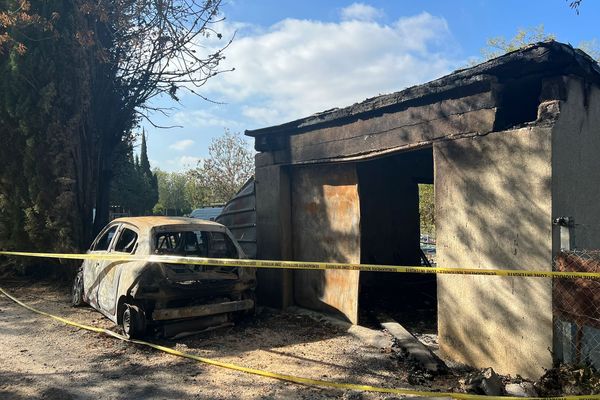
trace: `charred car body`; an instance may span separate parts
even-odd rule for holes
[[[256,285],[255,269],[230,266],[208,266],[188,264],[168,264],[143,261],[119,261],[98,259],[84,261],[74,280],[72,296],[72,303],[76,306],[87,303],[116,323],[122,326],[124,334],[129,337],[139,337],[151,330],[164,336],[172,336],[186,332],[193,332],[230,323],[235,316],[252,313],[255,306],[254,290]],[[104,228],[92,244],[89,254],[120,254],[141,256],[160,255],[237,259],[245,257],[244,252],[226,227],[214,222],[188,218],[166,217],[135,217],[116,219]]]

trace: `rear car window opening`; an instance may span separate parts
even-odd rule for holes
[[[160,254],[186,256],[192,256],[212,258],[238,258],[238,252],[232,240],[223,232],[207,231],[199,231],[185,231],[163,232],[157,233],[155,237],[155,253]]]

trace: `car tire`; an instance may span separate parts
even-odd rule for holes
[[[134,339],[144,337],[146,330],[146,322],[145,315],[142,309],[138,306],[125,303],[122,308],[121,322],[121,326],[124,336],[129,339]]]
[[[83,284],[83,271],[79,270],[74,279],[71,296],[71,305],[74,307],[79,307],[85,305],[85,302],[83,296],[84,289]]]

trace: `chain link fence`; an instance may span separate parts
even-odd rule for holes
[[[594,279],[577,279],[553,278],[553,287],[554,352],[556,360],[567,363],[591,365],[600,370],[600,280]],[[600,272],[600,250],[572,250],[560,252],[554,259],[554,270],[565,272]]]

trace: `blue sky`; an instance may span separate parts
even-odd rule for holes
[[[237,132],[278,124],[331,108],[347,106],[373,96],[396,91],[440,77],[478,58],[487,38],[498,36],[511,37],[520,29],[543,24],[547,33],[556,34],[557,40],[575,45],[581,42],[600,38],[600,1],[584,0],[578,15],[568,7],[568,0],[445,1],[441,0],[401,1],[322,1],[228,0],[220,9],[226,20],[217,27],[224,35],[220,42],[214,37],[202,43],[211,50],[235,33],[235,40],[225,52],[224,68],[235,67],[235,71],[219,75],[211,79],[199,92],[220,104],[210,103],[192,95],[182,95],[180,105],[164,98],[155,100],[155,105],[176,107],[169,117],[155,115],[152,120],[159,125],[179,125],[181,128],[157,129],[144,122],[148,138],[149,156],[152,166],[169,171],[182,171],[196,166],[197,162],[208,156],[208,146],[212,138],[222,135],[225,129]]]

